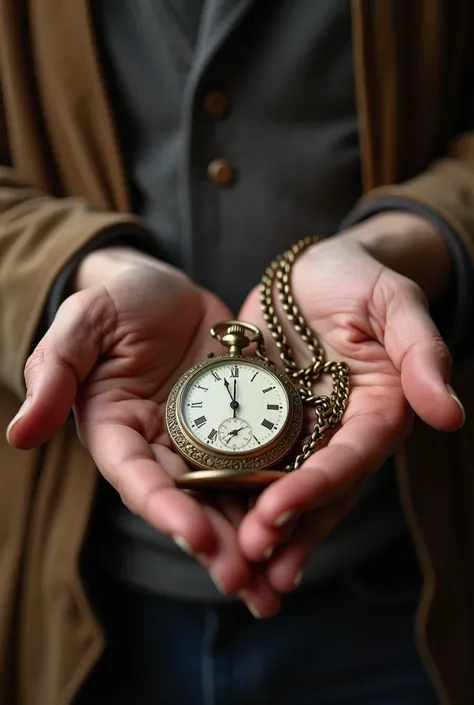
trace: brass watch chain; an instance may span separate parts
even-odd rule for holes
[[[316,449],[317,445],[323,440],[328,430],[335,427],[340,421],[346,408],[349,395],[349,367],[343,362],[326,361],[323,348],[311,330],[298,308],[291,293],[290,277],[293,264],[299,255],[310,246],[318,242],[320,238],[309,237],[298,241],[292,248],[276,258],[266,270],[261,281],[261,306],[265,322],[279,350],[279,355],[287,374],[296,385],[303,403],[314,407],[316,419],[311,435],[304,443],[299,453],[292,462],[286,465],[284,471],[289,472],[299,468]],[[311,363],[305,368],[298,368],[285,333],[275,310],[273,300],[273,286],[275,279],[279,299],[286,316],[307,346],[312,358]],[[329,396],[323,395],[315,396],[311,389],[322,373],[332,374],[333,390]],[[258,344],[256,355],[268,363],[273,364],[266,354],[263,344]]]

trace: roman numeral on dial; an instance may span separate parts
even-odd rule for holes
[[[274,428],[275,424],[270,421],[266,419],[264,419],[261,424],[263,426],[269,430],[271,430]]]
[[[239,368],[236,366],[235,366],[231,368],[231,378],[238,378],[239,376]]]
[[[213,376],[216,381],[220,381],[221,379],[221,378],[216,371],[213,370],[212,373]]]
[[[274,388],[276,387],[272,386],[270,387],[269,387],[263,390],[263,393],[268,393],[270,391],[276,389]]]
[[[192,402],[191,405],[192,408],[202,408],[203,404],[203,402],[201,401],[199,402]]]
[[[267,410],[277,410],[279,409],[279,405],[277,404],[267,404]]]
[[[202,416],[194,420],[194,423],[197,428],[204,426],[207,420],[205,416]]]
[[[216,440],[217,436],[217,431],[214,429],[212,429],[207,438],[207,439],[209,442],[213,442]]]

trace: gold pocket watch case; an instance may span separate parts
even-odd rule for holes
[[[257,357],[243,355],[241,351],[252,343],[262,344],[260,329],[250,324],[234,321],[226,321],[211,328],[211,335],[229,349],[226,355],[212,356],[194,366],[183,375],[172,388],[167,403],[166,416],[168,432],[175,448],[192,469],[176,479],[176,485],[189,489],[256,489],[267,485],[284,474],[278,467],[296,444],[301,433],[303,418],[303,407],[299,392],[288,376],[276,369],[271,363]],[[244,334],[249,330],[254,334],[252,340]],[[219,330],[226,331],[221,337]]]

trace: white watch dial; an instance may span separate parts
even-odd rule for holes
[[[189,432],[203,444],[220,452],[235,453],[248,453],[259,449],[271,442],[283,429],[287,420],[289,411],[287,394],[283,385],[278,378],[269,371],[241,360],[235,361],[229,357],[228,361],[224,360],[202,370],[187,383],[182,393],[182,417]]]

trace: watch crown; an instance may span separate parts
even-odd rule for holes
[[[250,339],[245,335],[246,327],[238,323],[233,323],[228,326],[226,333],[222,336],[221,341],[228,349],[228,354],[232,356],[241,354],[242,349],[247,347],[250,343]]]
[[[244,334],[245,330],[245,327],[240,324],[232,324],[234,325],[230,325],[227,331],[227,333],[232,334],[236,334],[240,335]]]
[[[241,354],[242,349],[246,348],[252,343],[257,343],[257,350],[263,349],[262,335],[259,329],[252,324],[235,321],[223,321],[216,324],[210,331],[210,335],[224,346],[228,348],[228,354],[231,356],[237,356]],[[252,339],[247,336],[245,331],[250,331],[254,334]],[[224,331],[223,335],[218,331]]]

